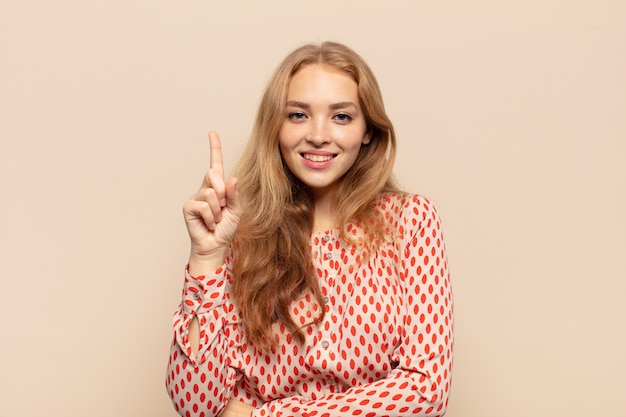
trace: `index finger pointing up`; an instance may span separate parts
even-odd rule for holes
[[[216,132],[209,132],[210,150],[210,168],[216,171],[220,174],[223,179],[224,176],[224,171],[222,154],[221,143],[219,136]]]

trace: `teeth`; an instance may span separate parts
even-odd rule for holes
[[[303,157],[308,160],[315,162],[323,162],[331,160],[334,157],[331,155],[325,155],[327,156],[319,155],[307,154],[303,154]]]

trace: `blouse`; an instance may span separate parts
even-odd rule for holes
[[[338,230],[312,234],[310,244],[314,268],[326,305],[319,307],[311,293],[306,293],[292,303],[292,316],[297,324],[313,323],[322,307],[325,311],[322,321],[303,327],[306,340],[303,346],[294,341],[281,324],[273,325],[280,343],[263,354],[247,342],[231,289],[233,259],[230,255],[219,269],[205,275],[193,277],[186,271],[181,302],[173,317],[174,338],[171,348],[165,385],[180,416],[217,416],[231,398],[256,407],[251,416],[441,416],[445,413],[451,382],[453,335],[453,300],[440,218],[432,204],[423,196],[389,193],[379,198],[374,207],[384,216],[387,236],[393,236],[364,258],[356,246],[340,239]],[[189,323],[195,315],[199,318],[200,342],[197,356],[192,351],[188,336]],[[356,233],[357,227],[348,227],[349,232]]]

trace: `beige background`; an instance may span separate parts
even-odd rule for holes
[[[396,171],[404,188],[429,196],[438,206],[444,221],[456,300],[456,359],[449,417],[625,416],[626,363],[625,310],[626,273],[626,2],[622,1],[267,1],[263,2],[143,1],[0,1],[0,400],[0,416],[174,416],[163,382],[170,337],[170,318],[179,298],[188,243],[181,214],[182,204],[196,189],[208,164],[207,130],[217,129],[223,137],[228,167],[232,167],[247,136],[261,90],[272,69],[288,51],[306,41],[339,40],[361,52],[379,77],[391,118],[398,128],[400,152]]]

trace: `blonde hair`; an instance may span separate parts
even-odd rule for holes
[[[290,311],[291,302],[306,291],[311,291],[320,307],[325,305],[317,279],[313,272],[310,245],[313,210],[308,190],[289,170],[284,163],[279,149],[278,136],[285,117],[285,108],[288,86],[293,75],[305,66],[317,64],[333,67],[349,74],[357,84],[360,103],[371,138],[369,144],[362,146],[354,164],[339,181],[334,204],[340,219],[340,236],[347,241],[351,240],[346,230],[349,223],[356,222],[372,230],[374,236],[381,237],[385,232],[381,221],[373,211],[373,202],[384,192],[399,191],[391,175],[396,151],[396,140],[393,127],[385,111],[382,96],[373,72],[359,55],[347,46],[332,42],[325,42],[319,45],[309,44],[292,51],[277,68],[268,83],[259,106],[252,132],[236,171],[239,180],[238,188],[242,197],[244,212],[236,234],[233,290],[241,315],[247,340],[261,350],[274,347],[277,342],[272,326],[275,322],[281,323],[300,344],[305,341],[301,326],[293,321]],[[359,242],[366,245],[373,242]]]

